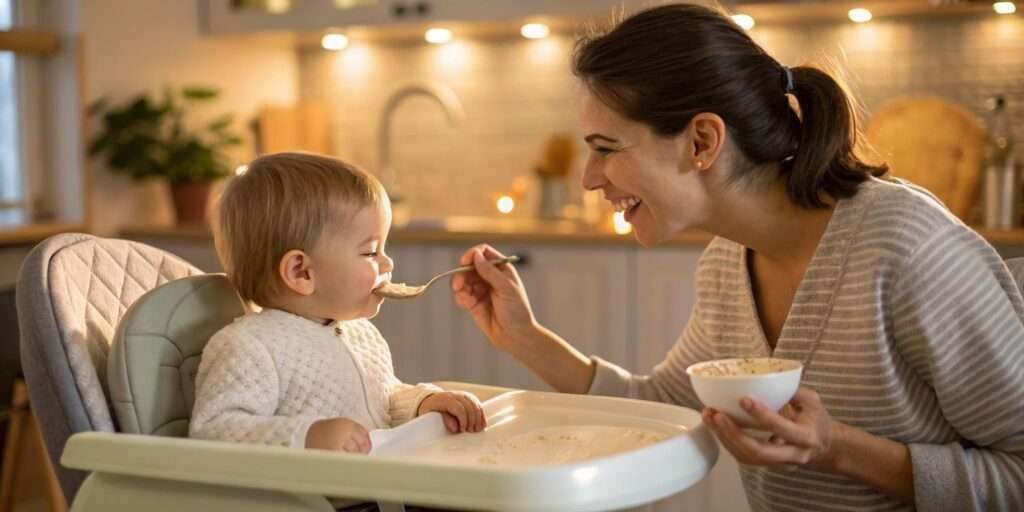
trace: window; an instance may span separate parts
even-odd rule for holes
[[[0,224],[22,223],[26,221],[25,196],[20,135],[20,116],[19,112],[17,60],[13,52],[0,51]],[[7,29],[12,26],[13,14],[12,0],[0,0],[0,29]]]

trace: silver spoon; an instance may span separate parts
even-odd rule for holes
[[[414,298],[424,293],[429,286],[441,278],[457,273],[469,271],[474,269],[474,265],[466,265],[445,272],[431,278],[426,284],[419,286],[411,286],[404,283],[387,283],[373,291],[374,294],[382,297],[394,299],[405,299]],[[514,255],[503,258],[489,261],[494,265],[498,265],[506,263],[514,263],[520,260],[519,256]]]

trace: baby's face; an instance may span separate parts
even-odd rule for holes
[[[371,292],[390,280],[393,262],[384,252],[391,221],[390,206],[386,198],[382,205],[365,207],[355,212],[347,223],[338,222],[327,226],[312,255],[315,279],[315,289],[313,297],[322,316],[340,321],[361,318],[371,318],[378,313],[382,299]]]

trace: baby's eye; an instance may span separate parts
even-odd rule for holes
[[[364,253],[363,256],[370,257],[377,257],[379,253],[376,251],[371,251],[373,252]]]

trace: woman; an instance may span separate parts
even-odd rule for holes
[[[755,510],[1024,510],[1024,302],[998,253],[923,190],[907,183],[881,179],[888,169],[867,164],[853,153],[857,142],[852,103],[830,75],[810,67],[785,68],[721,13],[693,5],[669,5],[638,13],[605,34],[578,43],[573,69],[584,85],[582,124],[591,153],[583,178],[585,189],[598,190],[632,223],[641,245],[652,246],[690,227],[716,234],[697,266],[697,303],[677,344],[650,375],[634,375],[600,358],[585,356],[534,319],[525,290],[514,268],[483,263],[502,255],[485,245],[465,253],[463,263],[476,263],[476,273],[454,278],[456,299],[497,347],[508,352],[559,391],[626,396],[701,408],[684,371],[690,364],[714,358],[769,355],[804,362],[802,389],[780,414],[749,398],[740,403],[758,422],[750,426],[774,433],[768,441],[751,438],[726,414],[705,408],[702,419],[740,463],[748,500]]]

